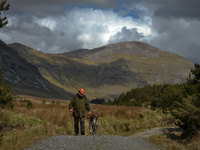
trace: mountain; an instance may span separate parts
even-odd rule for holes
[[[28,78],[31,74],[33,78],[30,79],[31,83],[34,84],[37,76],[35,76],[36,72],[43,79],[50,84],[63,90],[70,96],[76,93],[79,88],[85,88],[87,97],[90,99],[95,98],[114,98],[120,95],[121,93],[137,87],[141,87],[147,84],[161,84],[166,83],[173,84],[185,82],[191,69],[193,68],[194,64],[190,61],[180,55],[163,51],[146,43],[133,41],[131,42],[124,42],[108,45],[90,50],[86,49],[81,49],[69,52],[58,54],[49,54],[38,51],[24,45],[17,43],[6,45],[6,47],[17,54],[7,61],[12,61],[14,65],[20,66],[24,63],[14,60],[16,56],[22,61],[22,60],[34,68],[34,70],[28,68],[30,66],[24,66],[26,72],[23,72],[24,77]],[[21,82],[13,83],[16,87],[24,81],[22,79]],[[2,51],[2,43],[0,46],[0,51]],[[8,75],[6,74],[7,81],[9,81]],[[11,70],[14,68],[6,66]],[[43,84],[48,88],[47,84]],[[31,90],[31,86],[27,85]]]
[[[2,70],[5,75],[5,80],[10,84],[13,89],[14,93],[19,94],[25,94],[29,95],[45,97],[64,98],[70,98],[71,94],[67,92],[51,83],[46,79],[42,76],[37,67],[28,62],[28,61],[19,55],[18,52],[13,49],[0,40],[0,63],[2,66]]]

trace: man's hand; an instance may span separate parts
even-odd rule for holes
[[[72,109],[68,110],[71,112],[72,112]]]

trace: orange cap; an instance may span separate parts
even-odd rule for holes
[[[84,89],[79,89],[79,92],[84,95]]]

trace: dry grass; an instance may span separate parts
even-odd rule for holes
[[[48,99],[46,103],[42,103],[43,99],[31,97],[29,97],[33,103],[34,109],[27,109],[27,104],[17,101],[14,104],[15,106],[13,110],[1,110],[0,114],[2,127],[3,139],[0,149],[22,149],[31,145],[36,141],[50,136],[59,135],[74,135],[73,120],[72,113],[69,112],[68,107],[69,101],[65,102],[59,100],[60,104],[51,104],[52,99]],[[171,118],[170,114],[167,115],[160,112],[153,111],[146,108],[117,106],[91,105],[91,110],[97,110],[100,114],[99,118],[100,120],[98,134],[107,134],[127,136],[145,129],[148,128],[152,128],[158,126],[166,126],[170,122]],[[89,134],[88,127],[88,122],[86,119],[86,134]]]
[[[70,100],[55,99],[51,98],[36,97],[27,95],[17,95],[16,98],[17,101],[20,101],[22,98],[22,100],[27,99],[35,103],[41,103],[42,101],[46,101],[47,104],[51,104],[53,102],[51,101],[56,101],[61,103],[59,104],[66,104],[66,105],[70,103]]]

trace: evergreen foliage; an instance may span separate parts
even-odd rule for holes
[[[11,88],[7,85],[5,83],[4,78],[3,80],[4,76],[2,72],[2,68],[0,63],[0,105],[3,109],[4,108],[7,106],[9,108],[13,108],[12,99],[13,101],[13,94]],[[8,0],[2,0],[0,4],[0,28],[1,28],[7,24],[8,24],[8,22],[7,17],[3,17],[2,19],[1,15],[1,11],[5,11],[9,9],[10,5],[9,3],[7,4],[6,5],[7,1]],[[0,137],[0,146],[3,139],[3,134],[1,134]]]
[[[1,142],[3,141],[3,134],[1,134],[0,137],[0,144],[1,146]]]
[[[139,106],[139,107],[143,106],[144,103],[146,103],[150,105],[152,109],[159,108],[160,108],[165,112],[172,109],[174,101],[180,101],[183,97],[187,95],[188,94],[184,94],[185,88],[187,87],[186,84],[180,84],[172,85],[168,84],[164,84],[162,85],[147,85],[141,88],[132,89],[131,91],[126,92],[126,94],[122,93],[118,98],[116,98],[112,101],[107,102],[106,104],[113,105],[118,105],[135,106]]]
[[[180,102],[176,102],[175,105],[176,108],[173,113],[172,113],[175,118],[179,119],[178,123],[177,124],[179,127],[183,129],[183,132],[182,137],[184,138],[191,139],[193,136],[198,134],[200,130],[200,96],[194,95],[196,96],[190,96],[181,100]]]
[[[183,132],[182,137],[185,138],[190,139],[194,136],[200,133],[200,90],[200,65],[196,64],[195,63],[195,67],[191,71],[194,76],[194,78],[187,81],[187,87],[186,87],[184,92],[189,94],[188,95],[185,99],[184,97],[180,102],[175,102],[175,108],[172,114],[174,115],[174,117],[180,120],[177,124],[179,127],[183,129]]]
[[[9,9],[10,5],[9,3],[7,4],[6,5],[7,1],[8,0],[2,0],[0,4],[0,14],[1,15],[1,10],[2,11],[5,11]],[[1,18],[2,17],[0,16],[0,29],[1,28],[7,24],[8,24],[8,22],[7,17],[5,17]]]
[[[5,83],[4,78],[4,74],[2,72],[2,68],[0,64],[0,107],[3,108],[7,107],[8,108],[13,108],[13,103],[12,105],[13,99],[13,93],[11,87]]]
[[[96,104],[104,104],[106,102],[105,99],[101,98],[95,98],[97,99],[93,99],[89,102],[91,103]]]
[[[195,68],[191,70],[191,71],[194,76],[194,80],[197,80],[198,84],[200,80],[200,65],[199,64],[195,64]]]

